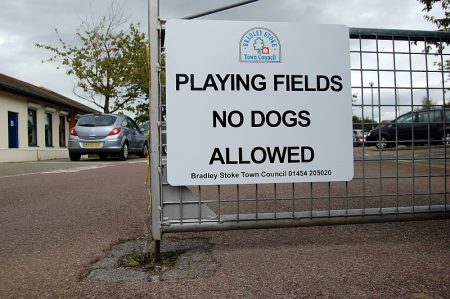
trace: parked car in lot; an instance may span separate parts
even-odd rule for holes
[[[396,119],[386,124],[380,126],[369,132],[366,138],[365,145],[374,145],[380,148],[393,147],[397,145],[411,145],[447,143],[450,133],[450,106],[444,113],[444,109],[428,109],[409,112],[400,116]]]
[[[356,132],[353,130],[352,134],[353,132],[353,147],[357,147],[358,145],[357,139],[356,136]]]
[[[161,135],[160,140],[161,151],[162,155],[167,155],[167,141],[166,126],[166,122],[164,121],[162,121],[160,125],[160,131]],[[149,131],[149,124],[147,123],[143,124],[142,123],[139,127],[141,130],[147,137],[148,139]]]
[[[139,128],[135,121],[125,115],[105,114],[89,114],[80,117],[75,127],[71,128],[68,147],[70,159],[74,161],[80,160],[81,155],[88,154],[97,154],[101,159],[105,159],[109,154],[116,155],[122,160],[126,160],[130,154],[136,154],[142,157],[146,157],[148,150],[147,140],[145,135]]]

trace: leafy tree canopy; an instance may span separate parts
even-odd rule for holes
[[[149,93],[148,82],[148,59],[147,42],[144,34],[139,31],[139,25],[130,24],[127,29],[124,25],[126,21],[121,14],[121,9],[113,2],[110,7],[108,15],[96,20],[92,17],[92,21],[82,21],[81,26],[76,30],[76,35],[79,45],[72,45],[62,40],[57,29],[55,31],[59,38],[60,46],[45,45],[37,43],[36,46],[50,51],[53,56],[46,61],[59,63],[65,69],[66,74],[77,77],[77,86],[73,89],[76,95],[87,100],[95,105],[106,113],[111,113],[126,110],[135,111],[136,105],[148,98]]]
[[[427,13],[424,17],[427,21],[431,22],[436,25],[439,30],[445,31],[449,31],[450,27],[450,0],[418,0],[423,6],[422,11],[429,13],[433,11],[435,12],[440,9],[441,13],[439,12],[440,16],[434,16]]]
[[[362,118],[358,116],[354,115],[352,116],[353,128],[354,129],[362,129],[366,131],[368,131],[373,128],[379,125],[378,124],[375,120],[373,120],[368,117]]]
[[[422,12],[423,11],[427,13],[424,17],[426,20],[436,25],[439,30],[444,31],[450,31],[450,0],[418,0],[423,6]],[[450,70],[450,60],[445,60],[444,63],[436,63],[439,67],[441,69],[446,71]],[[442,49],[448,45],[448,43],[442,43],[436,42],[434,43],[429,43],[437,47],[440,53],[442,53]],[[429,98],[424,98],[421,105],[425,108],[431,104],[435,104]],[[444,101],[444,106],[448,106],[449,104],[445,102],[445,98]],[[433,15],[429,14],[432,13]]]

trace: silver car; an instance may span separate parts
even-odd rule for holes
[[[71,128],[68,147],[70,159],[74,161],[80,160],[81,155],[88,154],[97,154],[101,159],[105,159],[110,154],[117,155],[122,160],[126,160],[129,154],[137,154],[141,157],[146,157],[148,149],[146,137],[140,130],[135,121],[125,115],[105,114],[89,114],[80,117],[75,127]]]

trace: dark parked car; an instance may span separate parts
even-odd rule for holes
[[[400,116],[396,119],[386,124],[380,126],[369,132],[365,141],[365,145],[375,145],[379,148],[393,147],[397,145],[411,145],[447,143],[450,133],[450,106],[448,110],[438,109],[421,110],[409,112]]]
[[[106,114],[89,114],[80,117],[75,127],[70,130],[69,143],[68,147],[70,159],[74,161],[80,160],[81,155],[88,154],[96,154],[103,160],[110,154],[118,155],[121,160],[126,160],[130,153],[137,154],[141,157],[146,157],[148,150],[147,142],[145,134],[141,132],[137,124],[131,118],[124,115]]]

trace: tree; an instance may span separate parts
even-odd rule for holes
[[[36,43],[37,47],[49,50],[53,56],[46,61],[51,62],[59,62],[65,69],[67,75],[75,76],[78,80],[73,92],[78,96],[91,102],[106,113],[111,113],[126,110],[134,111],[137,103],[148,98],[149,93],[148,82],[148,54],[145,35],[139,31],[139,25],[130,24],[127,30],[124,29],[125,20],[122,15],[120,6],[119,8],[114,1],[110,6],[108,14],[96,21],[92,16],[91,21],[83,21],[76,33],[76,38],[80,42],[79,46],[69,44],[62,40],[57,29],[55,31],[59,38],[60,47]]]
[[[427,14],[423,17],[428,21],[436,25],[439,30],[444,31],[449,31],[450,27],[450,0],[417,0],[424,5],[422,11],[429,13],[439,4],[443,14],[441,17],[438,17]]]
[[[147,100],[136,105],[134,111],[136,115],[135,121],[141,124],[149,121],[149,101]],[[165,109],[166,101],[166,92],[164,87],[161,91],[161,120],[165,120],[166,113]],[[166,79],[165,72],[165,56],[163,55],[160,62],[161,64],[161,69],[159,79],[161,85],[165,86],[166,84],[165,77]],[[141,82],[143,85],[142,89],[146,91],[147,97],[145,98],[149,99],[149,85],[145,83],[143,79]],[[147,77],[146,78],[148,81]]]
[[[438,30],[443,31],[450,31],[450,0],[418,0],[423,6],[422,12],[430,13],[431,11],[436,12],[440,6],[441,13],[441,17],[434,16],[429,14],[424,15],[425,20],[429,21],[437,26]],[[432,45],[437,48],[437,53],[441,54],[445,46],[448,46],[448,43],[441,42],[435,42],[429,41],[427,47],[427,51],[428,53]],[[450,60],[445,60],[443,63],[439,62],[436,63],[440,69],[446,71],[450,70]],[[446,106],[445,99],[444,100],[444,106]]]
[[[422,99],[422,106],[418,109],[421,110],[426,110],[432,108],[436,106],[436,103],[431,99],[426,96],[425,95]]]
[[[366,130],[366,131],[376,127],[378,124],[375,120],[369,119],[371,118],[366,117],[363,119],[355,115],[352,116],[353,129],[361,129]]]
[[[264,46],[264,41],[260,38],[258,37],[254,42],[253,46],[254,50],[255,50],[259,53],[257,54],[261,54],[261,52]]]

